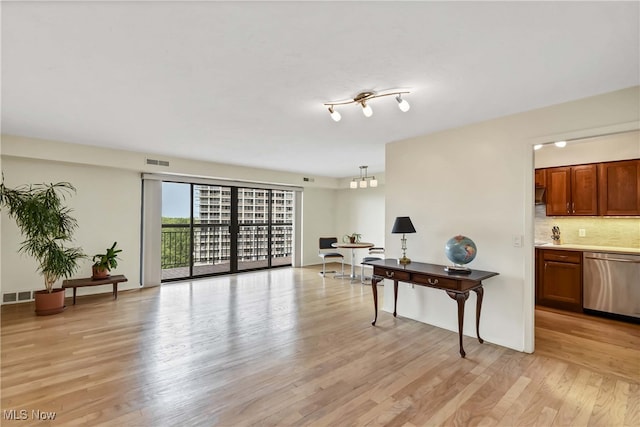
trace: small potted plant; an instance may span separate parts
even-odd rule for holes
[[[14,219],[24,239],[18,251],[34,257],[38,264],[38,270],[44,277],[45,290],[35,291],[36,314],[41,315],[55,314],[64,311],[65,289],[52,287],[61,277],[68,278],[77,270],[79,260],[85,257],[81,249],[65,246],[72,241],[73,232],[77,226],[76,220],[70,216],[71,209],[62,205],[66,195],[75,192],[75,188],[68,182],[49,184],[26,185],[15,188],[6,188],[4,178],[0,184],[0,207],[6,208],[9,216]]]
[[[93,256],[92,260],[94,263],[92,267],[92,279],[104,279],[110,276],[110,270],[118,267],[118,255],[122,250],[116,248],[118,242],[114,242],[110,248],[107,248],[104,254],[97,254]]]
[[[361,234],[355,233],[351,233],[353,234],[345,235],[343,238],[343,242],[346,243],[356,243],[360,242],[361,236]]]

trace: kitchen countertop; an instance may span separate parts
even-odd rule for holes
[[[575,250],[591,252],[621,253],[622,254],[640,254],[640,248],[615,247],[609,246],[582,245],[572,244],[563,244],[557,245],[550,243],[544,243],[542,244],[536,244],[535,247],[538,248],[548,249],[567,250]]]

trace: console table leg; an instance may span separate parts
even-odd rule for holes
[[[73,290],[73,305],[77,304],[76,303],[76,295],[77,287],[74,287]]]
[[[397,306],[398,288],[398,281],[396,280],[394,280],[394,309],[393,316],[396,317],[397,317]]]
[[[374,307],[374,318],[371,324],[372,324],[374,327],[377,320],[378,308],[377,287],[377,283],[381,281],[383,279],[372,275],[371,282],[371,286],[373,295]]]
[[[456,300],[458,308],[459,344],[460,354],[463,359],[467,355],[463,348],[463,334],[464,314],[464,310],[465,302],[469,295],[468,291],[464,293],[459,293],[447,291],[447,293],[451,298]]]
[[[483,287],[478,287],[480,288],[474,289],[474,291],[477,295],[476,314],[476,327],[477,337],[479,342],[482,343],[484,342],[479,333],[479,326],[483,296]]]

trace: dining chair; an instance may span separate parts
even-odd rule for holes
[[[319,237],[319,257],[321,257],[323,262],[323,268],[320,273],[324,278],[327,273],[336,273],[336,271],[326,271],[326,258],[335,259],[340,259],[342,266],[342,275],[344,275],[344,255],[338,252],[336,252],[336,248],[331,245],[338,242],[337,237]]]
[[[377,260],[383,259],[384,257],[385,249],[382,247],[373,247],[368,249],[368,256],[363,257],[362,263]],[[366,280],[372,277],[365,277],[364,271],[365,265],[361,264],[361,284],[367,284]]]

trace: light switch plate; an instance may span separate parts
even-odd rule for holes
[[[515,247],[522,247],[522,243],[523,237],[522,235],[513,235],[512,240],[514,248]]]

